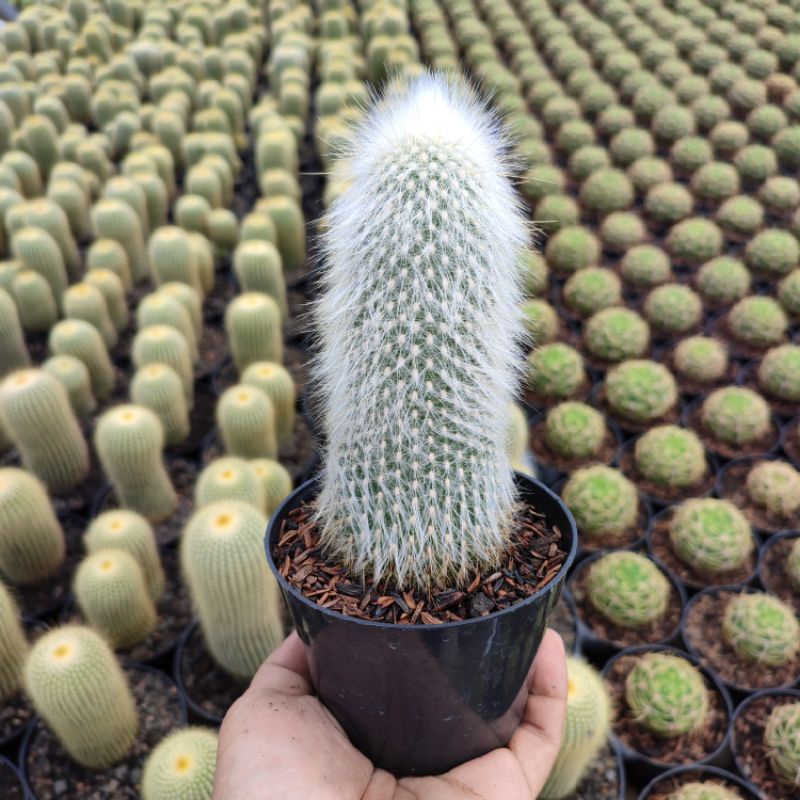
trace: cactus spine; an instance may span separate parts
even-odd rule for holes
[[[269,362],[257,362],[250,365],[244,372],[242,376],[242,383],[253,386],[263,391],[272,402],[275,413],[275,423],[278,440],[278,444],[282,446],[290,442],[293,434],[295,419],[296,394],[294,382],[288,370],[280,364]]]
[[[523,277],[519,259],[526,233],[507,174],[497,124],[466,89],[443,78],[427,77],[393,88],[355,132],[345,166],[350,184],[330,207],[325,244],[329,267],[324,277],[324,296],[316,310],[323,345],[318,373],[325,401],[324,423],[329,443],[325,476],[319,498],[321,543],[331,558],[377,580],[392,574],[402,586],[408,581],[424,589],[466,580],[472,569],[495,565],[505,545],[515,488],[504,447],[509,408],[519,377],[516,341],[522,330]]]
[[[592,666],[579,658],[567,658],[568,689],[567,694],[567,706],[561,747],[558,756],[540,795],[543,800],[561,800],[572,794],[580,782],[587,769],[607,740],[611,722],[611,700],[602,678]]]
[[[218,743],[217,733],[209,728],[189,727],[172,733],[160,742],[145,762],[142,780],[142,800],[211,800],[213,789]]]
[[[80,764],[91,769],[105,768],[123,759],[131,749],[138,731],[138,715],[128,682],[110,647],[99,634],[87,627],[68,625],[52,630],[40,638],[33,647],[25,667],[25,681],[26,691],[36,709],[72,758]]]
[[[23,667],[29,651],[29,647],[21,621],[20,613],[12,595],[4,585],[0,582],[0,701],[5,701],[18,692],[22,685]]]
[[[89,454],[87,445],[71,407],[67,394],[58,380],[42,370],[29,369],[12,373],[0,385],[0,417],[3,427],[14,443],[21,456],[24,467],[42,480],[51,492],[65,492],[85,479],[89,471]]]
[[[177,507],[177,497],[162,459],[164,432],[158,417],[149,409],[135,405],[122,405],[111,409],[101,416],[97,424],[94,437],[95,444],[103,469],[113,486],[116,496],[122,505],[141,514],[152,521],[160,521],[169,516]]]
[[[263,537],[267,519],[258,510],[245,503],[226,501],[212,504],[196,512],[187,525],[181,540],[181,560],[183,573],[199,616],[204,637],[213,659],[232,675],[248,679],[254,674],[265,658],[283,638],[277,585],[263,557]]]
[[[73,588],[79,607],[89,623],[100,632],[115,649],[131,647],[146,639],[155,627],[157,614],[140,566],[135,558],[124,550],[102,549],[86,556],[77,569],[73,583]]]
[[[84,544],[89,554],[106,549],[123,550],[136,559],[143,573],[150,595],[155,603],[163,595],[165,584],[165,578],[152,528],[144,517],[130,510],[115,509],[101,514],[92,521],[84,536]]]
[[[230,455],[246,458],[277,458],[278,452],[274,404],[260,389],[240,383],[225,391],[219,400],[216,411],[216,419],[226,451]]]

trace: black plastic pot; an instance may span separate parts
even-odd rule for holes
[[[11,797],[10,791],[14,788],[18,790],[18,795],[26,800],[30,797],[26,789],[20,772],[15,764],[10,760],[0,754],[0,792],[4,798]]]
[[[730,725],[733,715],[733,706],[730,695],[723,684],[714,673],[700,665],[697,659],[676,648],[660,645],[647,645],[624,649],[611,659],[603,669],[603,677],[607,677],[613,665],[622,657],[652,652],[661,652],[685,658],[698,668],[721,697],[727,713],[728,726],[720,744],[701,761],[695,763],[699,766],[711,765],[716,766],[726,765],[729,760]],[[612,737],[620,750],[629,776],[635,778],[640,784],[648,781],[674,768],[674,765],[648,757],[633,749],[612,733]]]
[[[674,512],[675,506],[668,506],[652,517],[651,521],[646,534],[646,545],[648,557],[661,568],[673,574],[689,596],[708,587],[708,581],[702,577],[684,578],[680,573],[666,564],[654,553],[652,540],[654,528],[658,522],[671,517]],[[756,572],[757,556],[754,560],[754,569],[739,583],[743,585],[754,585],[756,581]],[[754,555],[758,552],[760,541],[759,537],[753,531]]]
[[[740,777],[717,767],[707,765],[696,767],[690,766],[673,769],[653,779],[638,796],[638,800],[648,800],[660,791],[660,786],[665,786],[671,779],[682,778],[686,783],[695,781],[704,782],[708,779],[718,782],[723,782],[736,791],[745,800],[764,800],[763,796],[749,783]]]
[[[288,513],[315,498],[318,485],[310,481],[291,494],[273,515],[266,533],[265,546],[268,562],[278,581],[296,630],[306,647],[313,683],[320,698],[341,724],[355,745],[380,767],[398,775],[437,774],[507,743],[519,723],[527,697],[527,676],[567,572],[577,550],[577,533],[571,513],[555,494],[542,484],[517,472],[516,479],[521,498],[546,517],[548,523],[561,529],[568,556],[557,576],[538,592],[505,610],[479,618],[436,625],[395,625],[347,617],[320,607],[300,593],[282,577],[273,559],[273,551]]]
[[[779,543],[800,538],[800,531],[794,530],[789,530],[776,533],[767,539],[760,547],[757,568],[757,573],[758,581],[765,591],[776,596],[794,606],[796,610],[800,613],[800,592],[793,592],[791,596],[784,596],[780,593],[776,592],[768,580],[764,569],[766,560],[771,550]]]
[[[578,627],[578,634],[582,653],[594,663],[601,666],[622,651],[631,648],[614,642],[596,634],[588,624],[581,617],[579,605],[576,600]],[[570,576],[568,583],[568,587],[574,598],[575,595],[575,585],[578,579],[596,560],[612,551],[605,550],[593,553],[579,563]],[[662,646],[678,645],[680,641],[680,624],[679,622],[669,636],[657,642],[643,643],[634,647],[652,648]],[[686,594],[682,585],[670,570],[659,564],[659,568],[669,580],[677,595],[682,609],[686,603]],[[632,546],[626,549],[634,550],[638,548]]]
[[[747,710],[751,704],[762,698],[776,696],[786,697],[788,702],[800,702],[800,691],[791,689],[776,689],[774,690],[762,690],[754,693],[738,706],[733,716],[730,732],[730,748],[734,763],[738,772],[749,782],[748,771],[742,758],[743,748],[737,744],[736,733],[736,722]],[[755,791],[759,791],[757,784],[751,783]]]
[[[189,717],[192,722],[199,723],[219,728],[223,719],[222,715],[218,715],[208,712],[195,701],[187,690],[182,677],[181,665],[186,644],[190,637],[197,634],[199,622],[194,619],[187,627],[181,636],[174,654],[173,669],[172,676],[188,710]]]
[[[792,439],[800,427],[800,417],[797,417],[781,427],[779,440],[781,451],[785,454],[787,458],[796,468],[800,469],[800,447],[795,446]]]

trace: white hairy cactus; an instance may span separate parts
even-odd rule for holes
[[[390,579],[425,590],[464,582],[475,569],[497,564],[506,547],[515,497],[514,484],[505,446],[508,408],[519,382],[522,288],[519,254],[527,239],[526,226],[508,176],[510,168],[501,125],[467,86],[446,77],[427,75],[412,82],[394,84],[354,131],[341,164],[349,186],[331,206],[323,247],[327,261],[323,296],[315,310],[321,348],[317,368],[328,447],[318,513],[322,544],[330,557],[372,580]]]

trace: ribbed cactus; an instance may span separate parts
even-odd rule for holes
[[[185,441],[190,432],[190,421],[184,392],[180,377],[172,368],[164,364],[152,363],[138,369],[132,380],[130,388],[130,396],[133,403],[146,407],[155,413],[161,421],[164,431],[166,445],[170,446]]]
[[[272,401],[264,392],[254,386],[238,384],[225,391],[218,401],[216,412],[216,420],[226,451],[230,455],[246,458],[277,458],[278,448],[275,407]]]
[[[128,258],[130,272],[133,283],[141,283],[150,278],[151,273],[148,255],[140,220],[136,212],[127,204],[117,199],[103,199],[91,208],[91,221],[97,238],[115,240],[122,246]]]
[[[20,454],[24,466],[42,480],[51,492],[59,493],[69,490],[86,478],[90,467],[88,448],[71,406],[66,392],[60,382],[42,370],[30,369],[11,373],[0,385],[0,418],[3,428],[12,440]]]
[[[283,639],[278,587],[263,557],[263,541],[266,519],[262,513],[246,503],[224,501],[207,506],[195,513],[184,530],[181,541],[181,561],[183,573],[199,617],[206,644],[215,661],[232,675],[246,679],[251,678],[265,658]]]
[[[123,282],[116,273],[108,269],[95,268],[90,270],[85,274],[83,283],[97,289],[104,298],[109,316],[116,332],[120,333],[127,328],[129,321],[129,312]]]
[[[104,471],[113,486],[115,494],[122,505],[141,514],[151,521],[160,521],[169,516],[176,508],[177,498],[169,476],[164,466],[162,455],[164,436],[163,428],[157,416],[146,407],[134,405],[122,405],[113,408],[103,414],[98,421],[94,436],[94,442]]]
[[[243,459],[234,457],[224,457],[212,461],[199,475],[194,492],[196,507],[202,508],[215,502],[226,500],[230,500],[248,503],[263,513],[265,509],[265,491],[264,484],[250,464]]]
[[[296,412],[296,391],[293,379],[288,370],[279,363],[262,361],[253,363],[245,369],[242,375],[242,383],[262,390],[271,399],[275,413],[275,422],[278,444],[282,446],[290,442],[293,434]]]
[[[199,273],[197,261],[188,232],[176,226],[163,226],[153,233],[148,243],[148,251],[156,284],[161,285],[168,282],[177,281],[190,285],[202,298],[204,292]]]
[[[36,642],[25,665],[25,689],[35,708],[55,734],[69,755],[80,764],[90,769],[105,768],[123,759],[130,751],[137,735],[139,722],[134,699],[127,680],[111,649],[102,636],[90,628],[76,625],[67,625],[49,631]]]
[[[690,487],[696,484],[706,476],[708,471],[703,444],[693,431],[670,425],[655,427],[647,432],[635,443],[634,456],[636,468],[643,478],[665,488],[679,488]]]
[[[79,607],[89,623],[100,632],[115,649],[129,648],[145,640],[155,628],[157,616],[141,567],[135,558],[124,550],[102,549],[86,556],[78,567],[73,582],[73,589]]]
[[[94,326],[84,320],[70,319],[59,322],[51,329],[48,339],[50,350],[57,355],[71,355],[82,361],[89,371],[93,392],[98,400],[104,400],[109,396],[116,383],[116,374],[107,349],[99,332]]]
[[[746,486],[748,497],[756,504],[777,517],[790,518],[800,510],[800,473],[790,464],[780,461],[762,461],[753,466],[746,478]]]
[[[551,451],[562,458],[575,459],[588,459],[598,453],[608,432],[603,416],[595,409],[583,403],[566,401],[550,409],[546,417],[544,433],[545,440]]]
[[[107,349],[111,349],[116,346],[118,339],[117,331],[111,319],[104,295],[94,286],[83,282],[71,285],[64,294],[63,299],[64,316],[69,319],[82,320],[92,325],[99,333]]]
[[[760,592],[742,592],[731,598],[726,607],[722,622],[722,630],[724,637],[741,659],[767,666],[777,666],[786,664],[795,658],[800,648],[800,624],[792,608],[777,598]]]
[[[291,476],[288,472],[279,462],[269,459],[254,459],[249,462],[263,486],[265,499],[265,511],[268,517],[272,515],[281,503],[290,493],[292,489],[292,481]]]
[[[265,361],[281,362],[283,351],[281,312],[278,305],[271,296],[256,292],[250,292],[240,295],[228,305],[225,315],[225,328],[228,336],[231,352],[237,369],[241,372],[254,362]]]
[[[318,373],[324,397],[324,423],[330,445],[319,504],[323,546],[334,559],[376,579],[389,575],[427,588],[465,578],[475,566],[494,564],[503,546],[514,489],[504,449],[508,407],[519,375],[515,338],[522,329],[522,272],[519,259],[525,232],[509,182],[496,123],[464,88],[430,76],[393,88],[355,132],[345,167],[350,184],[331,206],[325,243],[328,258],[323,298],[316,310],[323,349]]]
[[[600,464],[594,464],[575,471],[569,478],[562,491],[562,497],[574,515],[580,531],[590,540],[594,537],[606,536],[610,537],[621,536],[632,526],[636,524],[639,510],[636,486],[616,469]]]
[[[155,325],[166,325],[174,328],[186,339],[193,362],[198,360],[197,340],[194,326],[186,307],[177,299],[160,292],[155,292],[142,298],[137,308],[136,314],[137,326],[142,329]]]
[[[97,405],[96,400],[92,392],[90,374],[84,363],[74,356],[66,355],[55,355],[42,364],[42,369],[57,379],[62,385],[67,393],[72,409],[78,417],[85,418],[93,413]]]
[[[146,759],[142,779],[142,800],[212,800],[218,743],[217,733],[209,728],[190,727],[173,732],[163,739]]]
[[[29,651],[29,647],[23,627],[19,610],[12,595],[0,581],[0,701],[4,702],[20,690],[23,680],[23,667]],[[3,491],[0,487],[0,498]]]
[[[84,535],[84,542],[87,552],[92,553],[106,549],[123,550],[135,558],[141,569],[151,597],[155,602],[162,596],[165,585],[165,578],[153,530],[148,521],[142,516],[130,510],[115,509],[101,514],[92,521]]]
[[[12,371],[26,367],[30,364],[30,357],[28,353],[15,301],[8,292],[0,287],[0,377]]]
[[[25,330],[37,333],[48,332],[57,321],[59,316],[58,305],[48,282],[41,274],[29,269],[22,269],[15,277],[12,284],[12,290],[20,320]]]
[[[233,259],[234,271],[239,282],[242,292],[260,292],[271,296],[279,306],[283,320],[288,316],[288,309],[281,257],[275,245],[267,241],[252,240],[243,242],[236,248]]]
[[[659,737],[669,738],[678,737],[695,731],[703,726],[709,710],[709,693],[702,673],[687,660],[681,656],[660,652],[650,652],[639,657],[625,680],[625,700],[636,722]]]
[[[739,569],[745,565],[756,544],[751,527],[745,516],[730,502],[713,498],[689,499],[676,507],[669,528],[670,543],[676,556],[698,574],[712,576]]]
[[[556,761],[540,794],[542,800],[561,800],[571,795],[576,789],[587,769],[607,740],[611,725],[611,699],[602,678],[594,668],[581,659],[572,657],[567,659],[567,687],[566,714],[561,745]]]
[[[133,285],[128,256],[122,244],[114,239],[108,239],[98,238],[88,249],[86,257],[87,270],[102,269],[107,269],[116,274],[122,282],[126,292],[130,291]]]
[[[190,348],[184,337],[175,328],[165,325],[154,325],[143,329],[135,336],[132,346],[132,360],[137,369],[152,364],[165,364],[175,371],[180,378],[184,393],[187,409],[192,410],[194,394],[194,379]]]
[[[635,628],[648,625],[661,619],[666,612],[670,593],[670,582],[656,565],[643,555],[627,551],[619,551],[604,555],[590,566],[586,583],[587,596],[592,606],[609,621],[624,628]]]
[[[61,251],[53,237],[46,231],[39,228],[29,227],[22,227],[14,233],[11,240],[12,253],[22,264],[23,269],[30,270],[37,273],[47,280],[56,301],[60,305],[61,299],[67,287],[68,278]]]
[[[796,702],[777,706],[770,712],[764,732],[763,741],[772,770],[782,783],[791,787],[800,788],[800,703]]]

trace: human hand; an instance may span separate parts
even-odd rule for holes
[[[221,729],[213,800],[535,800],[552,767],[560,747],[566,704],[567,679],[564,646],[558,633],[547,630],[529,675],[530,692],[521,723],[508,745],[463,764],[439,776],[398,779],[375,766],[353,746],[337,721],[314,695],[303,647],[296,633],[289,636],[258,671],[249,688],[228,711]]]

